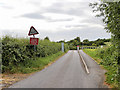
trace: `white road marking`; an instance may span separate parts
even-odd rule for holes
[[[83,63],[85,67],[87,73],[89,74],[90,73],[86,63],[85,62],[85,61],[81,55],[79,51],[78,51]]]

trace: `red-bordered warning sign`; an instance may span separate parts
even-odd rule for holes
[[[28,34],[29,36],[32,35],[39,34],[37,30],[32,26],[31,27]]]
[[[30,38],[30,44],[33,45],[38,45],[39,38]]]

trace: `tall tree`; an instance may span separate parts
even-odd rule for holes
[[[108,30],[106,31],[112,33],[112,37],[114,38],[115,42],[113,42],[117,45],[119,45],[120,43],[120,1],[118,2],[102,2],[101,4],[95,3],[94,4],[90,3],[90,7],[91,5],[93,9],[93,12],[100,11],[101,13],[95,16],[99,17],[102,16],[103,17],[103,21],[106,25],[105,29]]]
[[[90,42],[88,41],[90,40],[87,39],[83,40],[83,42]]]
[[[76,41],[80,42],[80,37],[77,37],[73,40],[78,40]]]

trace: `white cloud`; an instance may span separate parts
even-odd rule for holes
[[[103,30],[103,25],[98,18],[95,18],[95,14],[92,13],[92,9],[89,6],[89,2],[93,1],[95,0],[63,0],[65,1],[61,0],[2,0],[0,3],[0,11],[2,12],[0,15],[0,21],[1,19],[0,26],[0,30],[4,33],[2,34],[6,34],[10,33],[10,36],[12,33],[10,32],[14,32],[14,34],[18,34],[22,36],[26,37],[30,27],[33,26],[40,32],[44,32],[56,33],[60,31],[64,32],[73,30],[74,31],[75,29],[85,32],[84,30],[89,30],[96,29],[97,32],[97,28]],[[57,39],[58,39],[62,36],[58,36]],[[65,37],[66,36],[62,37],[65,38]],[[70,36],[72,37],[71,34]],[[41,34],[43,33],[39,33]],[[66,37],[68,37],[67,35]],[[6,32],[8,33],[5,33]]]

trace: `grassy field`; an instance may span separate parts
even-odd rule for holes
[[[99,65],[101,61],[99,56],[97,54],[97,49],[83,49],[83,51],[91,57],[96,61],[97,61],[97,62]]]
[[[109,46],[111,45],[111,42],[105,42],[106,45]]]

